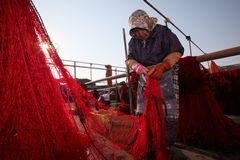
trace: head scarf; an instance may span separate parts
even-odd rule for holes
[[[148,17],[150,16],[143,10],[139,10],[141,9],[134,11],[129,18],[129,20],[130,32],[129,32],[131,36],[133,35],[132,31],[135,29],[139,28],[141,29],[145,29],[150,32],[151,31],[152,31],[155,26],[157,22],[157,18],[152,17]]]

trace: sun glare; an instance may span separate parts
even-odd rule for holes
[[[40,46],[44,53],[47,54],[48,52],[49,46],[45,43],[41,43]]]

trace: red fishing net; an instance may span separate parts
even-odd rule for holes
[[[86,91],[71,77],[69,73],[64,67],[54,48],[40,19],[31,1],[27,0],[0,0],[0,111],[0,160],[23,160],[76,159],[146,159],[151,157],[163,160],[168,158],[165,139],[165,127],[160,90],[156,82],[153,80],[147,84],[145,93],[146,101],[145,112],[143,116],[137,117],[123,114],[113,110],[107,110],[108,107],[99,102],[90,94]],[[40,46],[47,46],[44,51]]]
[[[240,69],[230,69],[232,70],[223,71],[215,73],[209,75],[209,84],[210,88],[213,93],[214,96],[217,101],[219,106],[223,112],[224,114],[233,115],[240,115]]]
[[[229,118],[224,115],[220,108],[209,87],[208,83],[208,79],[206,71],[200,64],[195,57],[186,57],[181,59],[179,63],[181,67],[179,73],[180,102],[180,106],[179,123],[177,137],[178,141],[188,144],[193,145],[204,148],[219,150],[226,150],[239,149],[240,143],[240,128]]]

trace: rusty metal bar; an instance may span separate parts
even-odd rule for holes
[[[223,58],[237,55],[240,55],[240,46],[232,48],[231,48],[218,51],[209,53],[205,55],[198,56],[196,57],[197,61],[202,62],[212,60]]]

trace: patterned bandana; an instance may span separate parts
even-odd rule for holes
[[[155,26],[157,22],[157,19],[155,18],[149,17],[149,15],[143,10],[139,10],[141,9],[134,11],[129,18],[130,34],[132,37],[132,33],[133,29],[139,28],[148,30],[150,32]]]

